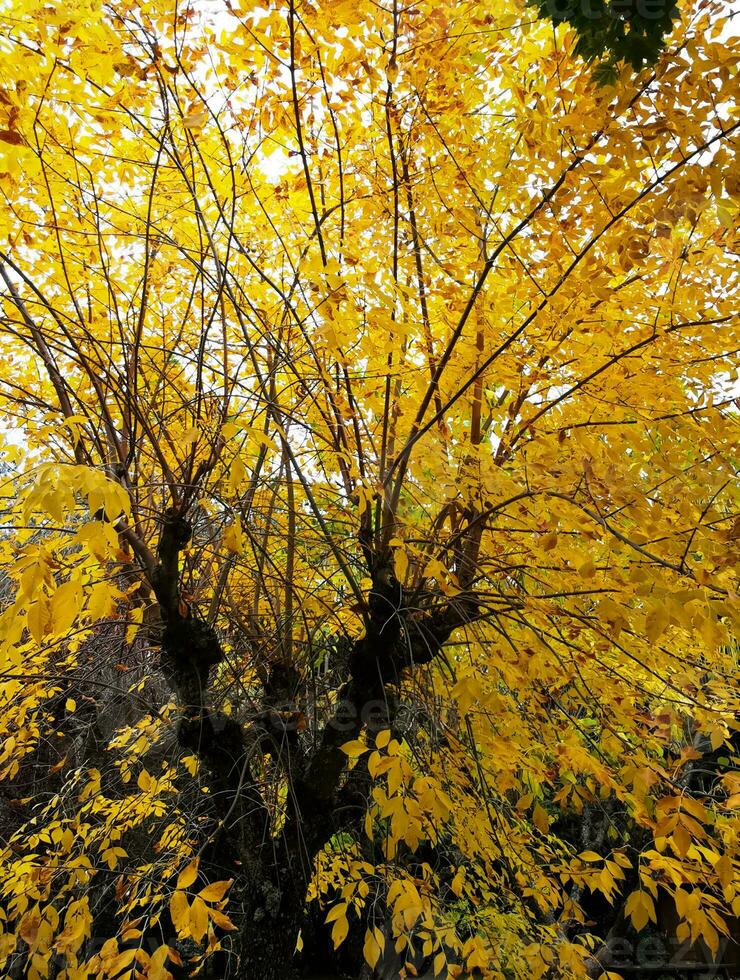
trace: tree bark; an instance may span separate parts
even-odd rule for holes
[[[244,904],[245,918],[240,934],[240,962],[237,977],[241,980],[291,980],[298,975],[295,950],[303,916],[305,893],[299,880],[289,880],[286,869],[280,869],[278,882],[263,877],[258,883],[250,882],[250,892]]]
[[[364,727],[392,727],[395,701],[392,691],[407,668],[433,660],[454,629],[479,615],[474,593],[465,593],[424,615],[411,618],[404,608],[404,591],[393,573],[392,558],[371,569],[372,587],[368,595],[365,634],[353,645],[335,713],[324,725],[315,750],[309,754],[300,744],[301,740],[279,710],[294,683],[292,665],[284,664],[265,674],[264,707],[246,727],[208,705],[209,672],[224,659],[215,628],[192,614],[180,595],[179,554],[190,539],[190,525],[182,515],[172,509],[165,513],[158,551],[158,561],[150,576],[163,619],[161,667],[183,707],[178,729],[178,742],[200,758],[219,822],[201,859],[201,870],[207,878],[212,863],[215,878],[223,878],[224,867],[237,869],[228,909],[237,928],[239,967],[231,974],[242,980],[289,980],[297,974],[295,948],[303,916],[306,889],[317,854],[336,832],[360,828],[369,789],[367,770],[360,764],[346,780],[346,757],[340,746],[358,737]],[[266,749],[290,783],[284,827],[273,837],[269,811],[249,766],[253,754]]]

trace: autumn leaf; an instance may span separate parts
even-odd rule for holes
[[[189,911],[189,920],[190,924],[189,931],[191,936],[196,942],[200,942],[205,935],[208,927],[208,908],[200,897],[195,897]]]
[[[209,902],[217,902],[222,901],[226,893],[233,883],[233,878],[227,881],[217,882],[209,884],[198,893],[199,897],[204,901]]]
[[[173,924],[179,936],[190,932],[190,907],[184,892],[180,891],[175,891],[172,895],[169,905],[170,913]]]
[[[6,130],[0,129],[0,140],[11,145],[23,145],[25,141],[22,135],[18,132],[14,130]]]
[[[349,927],[348,921],[346,917],[343,917],[336,920],[332,926],[331,937],[334,949],[338,948],[347,936]]]
[[[638,931],[641,931],[649,921],[657,922],[655,907],[652,897],[645,891],[639,890],[631,893],[625,905],[625,915],[630,916],[633,927]]]
[[[304,916],[326,916],[335,951],[359,924],[366,969],[379,970],[388,952],[409,975],[422,959],[440,976],[582,977],[613,918],[719,952],[738,915],[738,689],[737,342],[737,121],[733,113],[737,37],[730,6],[692,0],[647,19],[626,8],[595,19],[514,3],[235,3],[59,4],[30,0],[0,12],[0,309],[0,499],[0,776],[5,834],[0,846],[0,973],[43,978],[61,956],[69,978],[219,973],[222,954],[254,976],[289,976]],[[314,934],[304,929],[304,960],[315,960]],[[171,919],[178,948],[161,944]]]
[[[366,930],[363,948],[363,957],[372,970],[376,967],[384,948],[385,938],[382,933],[377,927],[373,927]]]

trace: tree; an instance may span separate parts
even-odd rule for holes
[[[738,727],[736,604],[734,236],[737,125],[730,110],[735,55],[724,5],[710,2],[685,11],[654,66],[600,88],[574,50],[578,37],[514,2],[189,5],[81,2],[66,9],[31,0],[3,12],[1,62],[2,315],[5,603],[0,621],[4,840],[0,953],[10,976],[74,978],[183,975],[227,952],[215,975],[287,978],[318,940],[305,924],[305,903],[327,922],[334,948],[356,934],[370,968],[397,956],[442,976],[585,975],[610,929],[645,928],[667,897],[679,914],[678,936],[719,950],[738,911],[738,776],[731,763]]]
[[[573,51],[590,61],[598,61],[594,77],[604,82],[612,82],[616,79],[618,63],[625,63],[638,70],[645,66],[654,64],[663,48],[674,19],[680,16],[675,0],[582,0],[578,3],[571,0],[561,3],[550,0],[530,0],[544,18],[549,16],[555,24],[566,22],[577,32],[578,38]]]

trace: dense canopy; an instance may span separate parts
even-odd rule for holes
[[[518,0],[323,0],[174,2],[12,0],[0,15],[0,309],[2,484],[0,671],[0,973],[30,978],[217,976],[283,978],[322,959],[397,975],[517,977],[597,976],[606,969],[605,942],[655,928],[724,957],[740,914],[737,644],[737,233],[737,33],[727,4],[714,0],[668,9],[646,55],[588,46],[576,31]],[[608,85],[581,56],[605,53],[613,72]]]

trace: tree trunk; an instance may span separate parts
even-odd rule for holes
[[[336,831],[359,828],[369,792],[369,772],[362,766],[347,779],[343,743],[358,737],[364,727],[392,727],[395,700],[389,691],[408,667],[431,661],[456,627],[478,615],[474,594],[457,595],[454,606],[446,605],[412,621],[404,615],[404,592],[394,573],[391,558],[371,566],[372,586],[368,594],[365,635],[354,642],[334,713],[325,723],[312,753],[301,747],[297,728],[287,723],[277,706],[288,700],[296,684],[292,665],[273,664],[264,684],[264,708],[245,725],[208,705],[209,674],[225,657],[214,627],[194,615],[180,597],[179,554],[190,539],[191,525],[178,511],[165,512],[158,550],[159,562],[150,576],[163,619],[161,667],[183,707],[177,731],[180,745],[197,754],[204,766],[219,825],[214,846],[228,852],[228,859],[212,862],[216,879],[225,867],[239,867],[241,880],[231,891],[229,901],[238,930],[239,964],[232,974],[243,980],[290,980],[297,976],[296,943],[303,918],[305,893],[315,857]],[[289,803],[279,835],[272,837],[270,813],[249,764],[253,754],[264,749],[279,761],[290,784]]]
[[[281,888],[273,881],[264,878],[256,888],[252,886],[250,894],[245,902],[245,919],[241,928],[240,938],[241,954],[237,977],[241,980],[290,980],[298,976],[296,946],[303,916],[304,896],[300,881],[288,879]]]

